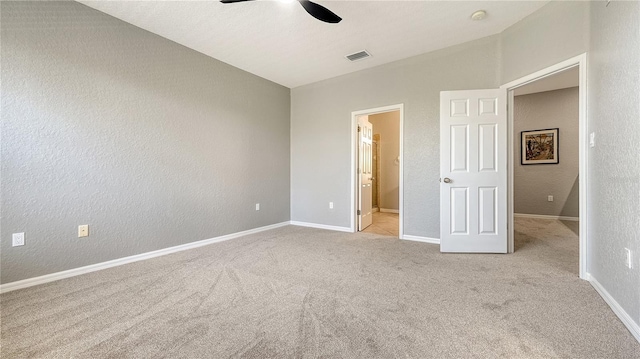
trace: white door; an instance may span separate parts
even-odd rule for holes
[[[440,139],[441,143],[440,174],[441,252],[466,252],[507,253],[507,134],[506,91],[502,89],[454,91],[440,92]]]
[[[373,177],[372,172],[372,142],[373,130],[372,125],[368,120],[368,115],[358,117],[358,132],[359,144],[358,151],[359,203],[358,209],[359,231],[363,230],[367,227],[372,224],[372,181]]]

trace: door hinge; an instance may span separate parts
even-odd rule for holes
[[[359,125],[357,128],[358,133],[359,132],[361,132],[361,128]]]
[[[357,215],[361,215],[361,211],[359,210],[357,210]]]

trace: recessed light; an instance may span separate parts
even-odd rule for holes
[[[486,16],[487,15],[486,11],[482,10],[478,10],[471,15],[471,19],[476,21],[483,20]]]

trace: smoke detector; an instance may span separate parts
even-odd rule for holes
[[[478,10],[471,15],[471,19],[476,21],[483,20],[486,16],[487,15],[486,11],[482,10]]]

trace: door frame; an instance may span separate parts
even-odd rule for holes
[[[588,92],[587,83],[587,52],[579,55],[500,86],[507,90],[508,102],[507,116],[508,132],[508,151],[507,155],[508,165],[508,188],[507,192],[508,210],[508,253],[514,253],[514,167],[515,141],[513,131],[514,125],[514,94],[513,90],[530,83],[574,67],[579,66],[579,137],[578,142],[579,148],[579,275],[581,279],[587,279],[588,221],[587,191],[588,158],[589,147],[588,138],[587,97]]]
[[[399,238],[403,238],[403,214],[404,210],[403,191],[404,184],[403,177],[404,177],[403,170],[404,157],[403,148],[404,142],[403,138],[404,120],[404,104],[398,104],[356,111],[351,112],[351,194],[351,217],[350,228],[353,233],[357,232],[357,215],[358,193],[357,166],[358,162],[357,155],[358,137],[357,128],[357,117],[364,115],[372,115],[390,112],[399,111],[400,154],[399,173]]]

